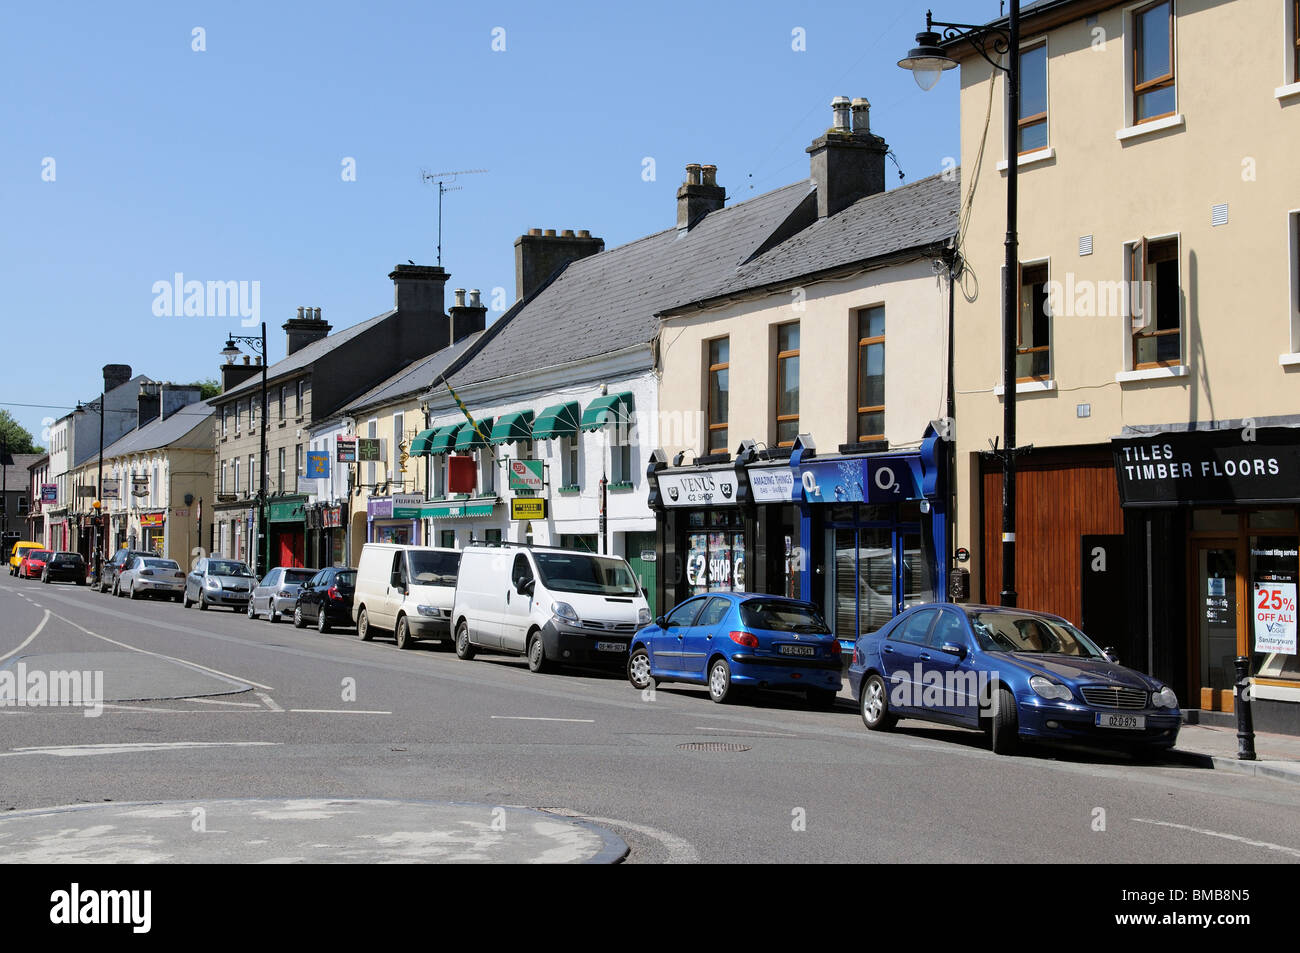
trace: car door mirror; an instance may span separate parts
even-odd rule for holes
[[[521,578],[516,581],[515,588],[517,593],[521,595],[531,595],[534,587],[534,581],[531,579]]]
[[[953,655],[960,659],[965,658],[967,651],[966,647],[959,643],[949,641],[942,644],[941,651],[947,654]]]
[[[668,627],[667,618],[662,615],[655,618],[654,623],[657,626],[662,629]]]
[[[1116,647],[1105,647],[1102,651],[1108,660],[1117,665],[1121,664]]]

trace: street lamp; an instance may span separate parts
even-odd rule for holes
[[[1017,194],[1018,172],[1018,126],[1020,91],[1020,0],[1011,0],[1006,26],[951,23],[935,21],[927,10],[926,30],[916,35],[917,45],[897,65],[912,72],[922,90],[934,88],[943,72],[958,65],[939,44],[959,39],[968,42],[994,69],[1007,74],[1006,152],[1007,158],[1007,228],[1005,240],[1005,266],[1002,278],[1003,298],[1003,383],[1004,421],[1003,448],[993,451],[1000,457],[1004,472],[1002,508],[1002,606],[1017,606],[1015,579],[1016,388],[1018,281]],[[1005,55],[1006,65],[999,62]]]
[[[259,471],[257,548],[253,575],[260,579],[265,572],[269,563],[269,552],[267,548],[266,512],[267,490],[267,376],[266,323],[262,321],[260,337],[229,335],[221,354],[230,365],[241,352],[239,344],[245,344],[261,355],[261,413]]]

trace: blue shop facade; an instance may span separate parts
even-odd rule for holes
[[[742,591],[789,596],[816,603],[846,649],[862,634],[876,630],[906,608],[941,598],[949,589],[949,535],[948,444],[929,429],[919,448],[865,453],[818,454],[812,445],[797,441],[789,454],[745,449],[731,459],[706,458],[691,466],[669,466],[660,456],[649,465],[650,505],[657,513],[657,605],[662,613],[690,596],[709,591]]]

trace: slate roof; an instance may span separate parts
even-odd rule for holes
[[[165,419],[155,419],[144,426],[133,430],[112,444],[104,448],[104,459],[163,448],[184,437],[207,420],[212,418],[215,411],[211,400],[195,402],[181,408]],[[98,457],[98,447],[94,455]]]
[[[314,361],[397,313],[395,308],[362,322],[330,334],[305,346],[267,368],[268,382],[310,366]],[[224,403],[235,396],[260,387],[260,372],[213,399],[217,403]]]
[[[477,342],[484,332],[479,331],[416,362],[345,405],[338,416],[347,416],[369,407],[380,406],[412,395],[424,393],[437,381],[441,372]]]
[[[31,479],[30,466],[48,455],[44,452],[27,454],[19,453],[8,454],[14,463],[4,467],[5,473],[4,478],[7,491],[11,493],[16,491],[22,493],[27,492]]]
[[[486,342],[481,351],[451,378],[454,387],[593,357],[652,340],[658,331],[658,311],[706,296],[730,278],[739,264],[753,254],[810,193],[811,181],[805,180],[711,213],[686,232],[671,228],[574,262]]]

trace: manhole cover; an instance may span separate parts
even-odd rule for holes
[[[737,743],[721,742],[692,742],[679,744],[675,746],[680,750],[715,752],[742,752],[751,750],[751,746]]]

